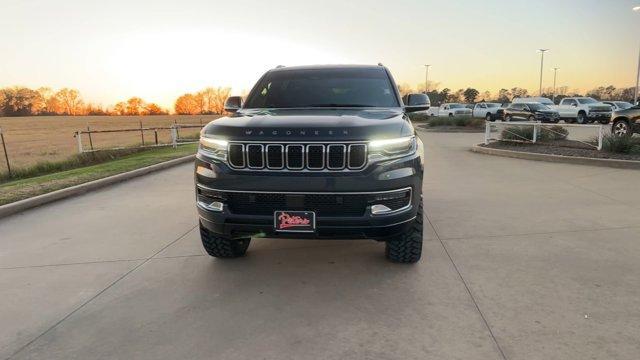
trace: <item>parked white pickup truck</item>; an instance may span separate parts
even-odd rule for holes
[[[566,121],[564,122],[575,122],[582,124],[598,121],[603,124],[609,123],[611,116],[611,106],[598,101],[589,97],[569,97],[563,99],[557,107],[560,117]]]
[[[464,104],[454,103],[444,103],[439,108],[438,116],[447,116],[451,117],[456,116],[471,116],[471,109],[467,108]]]
[[[496,118],[496,113],[498,109],[500,109],[502,104],[500,103],[481,102],[475,104],[472,110],[472,116],[478,118],[484,118],[488,121],[494,121]]]

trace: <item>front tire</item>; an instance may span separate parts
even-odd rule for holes
[[[505,116],[505,121],[507,122],[511,122],[512,120],[512,116],[508,114],[508,115]]]
[[[577,114],[576,121],[579,124],[586,124],[587,122],[587,118],[585,113],[584,112],[580,112]]]
[[[624,120],[618,120],[613,123],[612,128],[612,134],[619,137],[627,136],[631,136],[632,134],[630,126],[628,122]]]
[[[495,121],[490,113],[487,113],[485,118],[487,122],[488,121]]]
[[[410,229],[394,238],[387,240],[385,247],[385,256],[389,261],[397,263],[415,263],[420,260],[422,251],[423,233],[423,206],[421,201],[417,212],[416,217],[413,221]]]
[[[532,122],[535,121],[535,117],[534,115],[530,115],[528,118],[528,121]]]
[[[220,258],[235,258],[244,256],[252,238],[240,239],[233,239],[217,235],[211,232],[200,224],[200,231],[203,247],[210,256]]]

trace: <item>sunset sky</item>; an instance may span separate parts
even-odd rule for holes
[[[309,2],[300,0],[236,1],[189,0],[153,1],[116,0],[106,1],[74,0],[0,0],[0,87],[17,85],[78,88],[87,101],[107,106],[135,95],[171,108],[176,96],[208,86],[231,86],[235,95],[247,91],[264,71],[279,64],[288,65],[330,63],[383,63],[389,67],[399,83],[417,84],[424,82],[424,63],[432,64],[430,79],[452,89],[471,86],[483,91],[518,86],[538,91],[539,58],[536,48],[551,48],[545,57],[544,86],[551,86],[554,66],[560,67],[558,86],[588,90],[598,85],[634,86],[640,41],[640,14],[631,10],[640,0],[444,1],[413,0],[363,1],[328,0]]]

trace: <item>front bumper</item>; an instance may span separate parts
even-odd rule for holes
[[[553,122],[558,121],[560,117],[559,114],[555,113],[557,114],[535,114],[536,120],[544,121],[548,121]]]
[[[367,238],[382,240],[407,230],[416,216],[417,210],[422,199],[421,192],[423,167],[422,158],[418,152],[413,155],[370,165],[360,171],[338,172],[295,172],[239,171],[229,168],[226,164],[214,161],[199,154],[196,159],[196,194],[207,196],[214,193],[252,193],[302,196],[306,194],[339,196],[353,194],[375,194],[410,188],[411,192],[409,205],[391,213],[374,215],[369,207],[361,213],[347,212],[347,205],[334,207],[336,212],[311,208],[304,209],[310,211],[316,211],[316,231],[312,233],[288,233],[276,232],[274,228],[274,216],[270,213],[237,213],[226,203],[220,211],[212,211],[201,206],[197,206],[201,224],[209,230],[217,234],[230,237],[284,237],[307,238],[342,238],[346,239]],[[286,208],[274,208],[268,210],[300,210],[299,208],[290,209]]]
[[[589,112],[587,115],[588,118],[595,119],[605,118],[610,119],[612,114],[611,112]]]

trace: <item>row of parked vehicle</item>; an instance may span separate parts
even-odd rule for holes
[[[621,101],[599,101],[589,97],[570,97],[562,99],[557,106],[550,99],[543,97],[527,97],[525,98],[515,98],[512,103],[504,103],[482,102],[471,105],[456,103],[446,103],[437,108],[432,108],[428,115],[435,116],[471,116],[485,119],[489,121],[501,120],[508,121],[538,121],[556,123],[562,120],[568,123],[584,124],[598,122],[605,124],[609,123],[612,117],[612,112],[632,108],[632,103]]]

